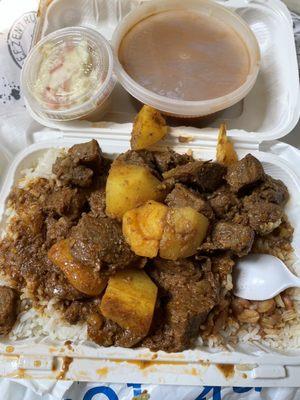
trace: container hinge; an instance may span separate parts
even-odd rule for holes
[[[234,140],[234,138],[231,140],[235,143],[234,144],[235,149],[244,150],[255,151],[259,151],[260,143],[255,141],[248,141]]]

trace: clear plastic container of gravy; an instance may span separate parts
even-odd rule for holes
[[[167,114],[180,117],[199,117],[209,115],[229,107],[244,98],[254,85],[259,70],[260,53],[257,41],[250,28],[238,15],[224,7],[208,0],[155,0],[143,4],[128,14],[119,24],[114,33],[112,41],[115,53],[115,71],[119,81],[128,92],[140,101],[156,108]]]
[[[91,29],[82,27],[67,27],[53,32],[45,37],[32,48],[23,67],[21,77],[21,86],[26,101],[29,105],[39,116],[53,120],[62,121],[85,118],[91,120],[98,120],[106,110],[108,101],[115,84],[115,79],[113,73],[113,53],[109,43],[101,34]]]

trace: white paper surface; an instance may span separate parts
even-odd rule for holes
[[[46,393],[42,396],[38,395],[30,388],[26,388],[25,381],[13,382],[6,379],[0,381],[0,387],[3,399],[8,400],[54,400],[58,399],[71,400],[131,400],[134,398],[138,399],[143,392],[147,391],[148,397],[140,397],[141,400],[227,400],[298,400],[300,396],[300,389],[280,388],[242,388],[238,387],[230,388],[222,388],[218,386],[212,387],[191,387],[169,386],[163,386],[131,384],[123,385],[118,384],[92,383],[87,384],[78,382],[74,383],[67,391],[64,385],[65,383],[61,382],[55,386],[60,387],[60,391],[54,390],[52,396]],[[64,393],[61,398],[62,391]]]
[[[208,399],[217,400],[249,400],[263,399],[270,400],[298,400],[300,396],[300,389],[276,388],[267,389],[255,388],[186,387],[175,386],[139,385],[128,385],[100,383],[79,383],[47,381],[33,381],[0,379],[0,387],[1,399],[26,400],[41,400],[63,399],[75,400],[79,399],[88,400],[129,400],[147,390],[151,400],[204,400]],[[29,48],[35,19],[35,12],[38,0],[2,0],[0,4],[0,136],[0,143],[13,155],[27,145],[27,137],[39,128],[38,124],[31,119],[25,109],[19,90],[19,78],[20,70]],[[300,151],[284,143],[270,142],[262,144],[262,150],[276,153],[295,165],[300,165]],[[298,34],[300,49],[300,22],[294,26]]]

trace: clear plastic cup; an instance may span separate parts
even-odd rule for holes
[[[97,119],[104,111],[109,97],[115,85],[115,79],[113,73],[113,53],[109,43],[102,35],[92,29],[81,27],[68,27],[53,32],[45,37],[32,48],[23,67],[21,77],[21,88],[27,103],[36,114],[43,118],[60,121],[88,118]]]
[[[245,97],[254,85],[258,74],[260,62],[260,50],[256,39],[253,33],[247,24],[235,13],[220,5],[208,0],[153,0],[144,3],[129,13],[118,25],[114,33],[112,40],[115,57],[115,72],[119,81],[126,90],[134,97],[140,101],[153,107],[168,115],[183,118],[196,118],[211,115],[221,110],[228,108]],[[220,21],[223,25],[231,29],[243,43],[246,48],[248,53],[249,65],[245,79],[237,89],[218,97],[199,100],[185,100],[178,98],[155,92],[143,86],[130,76],[122,64],[120,58],[120,50],[122,41],[127,34],[132,32],[140,24],[144,24],[147,19],[161,13],[172,11],[185,10],[200,14],[206,18],[210,18],[213,23]],[[149,54],[157,54],[155,46],[160,46],[160,38],[154,43],[154,47],[150,49]],[[155,73],[155,70],[159,70],[161,60],[157,60],[157,64],[149,74]],[[148,34],[147,40],[151,42],[152,38]],[[174,69],[176,64],[173,58],[172,63]],[[149,71],[149,64],[144,67]],[[182,75],[184,79],[189,72]],[[145,29],[145,35],[147,35],[147,28]],[[211,80],[211,86],[215,82]],[[163,82],[163,76],[160,81]],[[171,68],[169,73],[172,74]]]

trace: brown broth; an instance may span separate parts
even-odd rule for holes
[[[249,72],[250,62],[248,51],[244,42],[232,29],[213,17],[186,10],[175,10],[162,12],[151,16],[136,24],[123,38],[119,50],[119,59],[125,70],[134,80],[142,86],[156,93],[170,98],[195,101],[206,100],[226,95],[241,86],[245,81]]]

